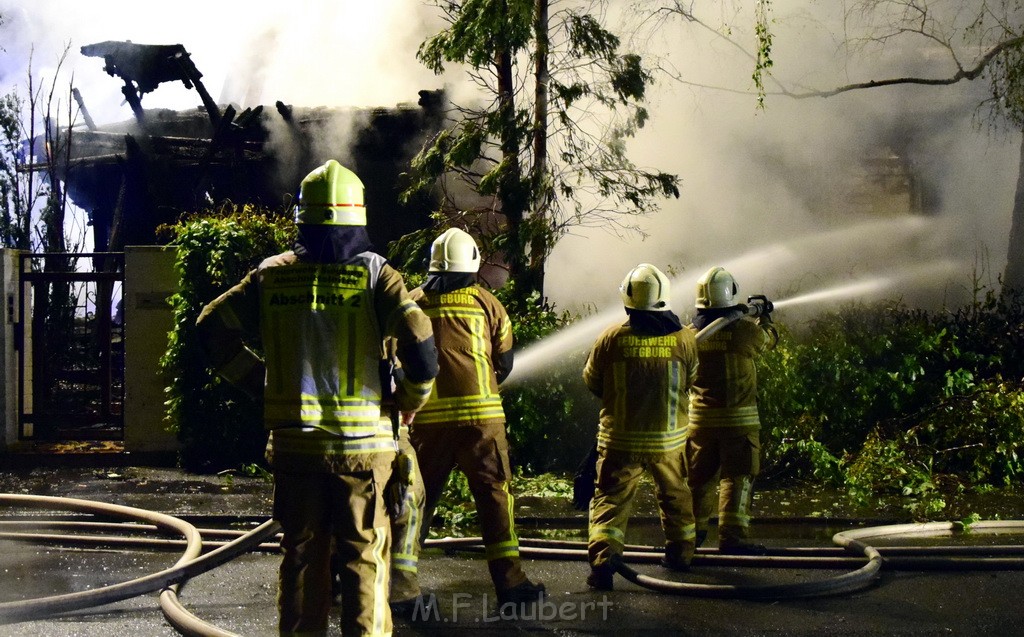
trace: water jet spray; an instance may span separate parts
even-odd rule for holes
[[[838,300],[872,296],[909,282],[943,276],[963,271],[964,265],[946,259],[928,262],[917,267],[905,269],[899,273],[874,276],[813,291],[771,302],[763,295],[751,295],[741,314],[732,321],[744,315],[756,316],[765,310],[763,304],[767,303],[771,306],[767,311]],[[548,369],[566,360],[568,354],[575,351],[583,352],[594,340],[603,328],[612,323],[622,311],[621,305],[617,303],[614,308],[604,310],[575,323],[527,347],[517,355],[514,369],[510,377],[503,383],[503,387],[508,387],[529,379],[539,372]],[[673,289],[683,281],[681,276],[672,280]],[[714,331],[721,329],[725,324],[720,324]],[[677,303],[679,297],[675,297],[672,303]],[[765,254],[760,250],[755,254]]]

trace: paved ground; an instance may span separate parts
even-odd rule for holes
[[[582,560],[526,559],[529,574],[547,583],[550,599],[527,617],[501,616],[495,609],[485,565],[476,554],[446,554],[435,548],[424,554],[421,570],[424,587],[437,595],[438,611],[411,622],[396,623],[396,635],[508,635],[525,633],[571,635],[1024,635],[1024,612],[1019,591],[1024,590],[1024,570],[885,571],[873,586],[853,593],[831,597],[764,601],[695,598],[657,593],[617,578],[613,593],[593,593],[583,582],[588,568]],[[0,472],[0,492],[60,495],[146,508],[182,516],[251,515],[258,519],[269,510],[270,486],[258,480],[189,476],[173,470],[126,468]],[[0,539],[0,602],[82,590],[143,576],[171,565],[177,558],[175,551],[61,549]],[[190,581],[181,594],[183,604],[200,618],[243,636],[275,635],[274,589],[278,556],[252,552]],[[34,637],[138,635],[176,635],[163,618],[155,594],[45,620],[0,626],[0,636]],[[844,571],[724,567],[704,564],[685,576],[671,575],[654,565],[637,565],[637,569],[656,577],[715,584],[793,583],[836,576]],[[836,529],[792,524],[772,529],[768,541],[774,546],[818,546]],[[543,536],[552,523],[550,512],[522,519],[522,536]],[[658,535],[649,518],[639,515],[630,542]],[[564,527],[579,526],[580,521],[566,506]],[[1021,542],[1021,537],[999,538],[999,543]],[[17,513],[0,508],[0,517]],[[527,513],[538,506],[525,501]]]

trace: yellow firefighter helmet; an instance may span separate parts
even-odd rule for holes
[[[295,208],[295,222],[301,224],[341,226],[366,226],[366,213],[364,203],[364,185],[356,174],[332,159],[308,174],[301,183],[298,202]]]
[[[450,228],[440,235],[431,245],[430,260],[428,268],[430,272],[453,272],[474,273],[478,272],[480,265],[480,254],[476,243],[471,235],[458,228]]]
[[[641,263],[635,267],[626,275],[619,288],[625,307],[630,309],[654,311],[665,311],[670,310],[670,283],[666,275],[653,265],[645,263]]]
[[[709,269],[697,282],[695,307],[699,309],[718,308],[724,308],[731,307],[737,304],[736,297],[738,293],[738,287],[732,275],[722,267],[716,266]]]

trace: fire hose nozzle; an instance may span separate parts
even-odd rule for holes
[[[748,314],[755,317],[769,315],[774,309],[774,304],[764,295],[753,295],[748,297],[747,301],[748,307]]]

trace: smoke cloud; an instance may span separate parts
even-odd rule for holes
[[[4,18],[3,50],[0,54],[0,83],[6,89],[25,86],[30,56],[36,77],[53,80],[56,62],[66,45],[71,47],[62,71],[74,74],[74,84],[79,87],[94,119],[100,124],[132,118],[131,110],[122,103],[119,80],[104,73],[102,59],[81,56],[80,46],[108,40],[128,40],[143,44],[183,44],[203,76],[202,81],[216,101],[244,108],[279,101],[298,106],[385,106],[416,101],[418,89],[438,87],[440,80],[415,60],[415,51],[425,35],[437,28],[437,17],[421,2],[334,2],[326,0],[304,0],[248,7],[237,4],[188,0],[170,3],[142,3],[129,0],[98,0],[86,3],[70,0],[0,0],[0,13]],[[195,92],[167,82],[143,98],[143,106],[187,110],[201,105]]]
[[[991,284],[1004,266],[1020,135],[994,136],[976,128],[975,108],[987,92],[982,80],[935,88],[905,86],[854,92],[826,99],[795,99],[769,94],[765,110],[756,110],[750,77],[754,62],[723,39],[693,25],[676,22],[645,41],[644,53],[655,53],[674,66],[687,84],[663,80],[650,97],[652,120],[630,148],[636,163],[681,175],[681,198],[664,202],[661,211],[642,220],[647,239],[581,228],[560,242],[548,264],[546,292],[557,307],[574,311],[620,310],[616,288],[623,275],[638,262],[650,262],[673,274],[676,311],[687,315],[696,279],[712,264],[732,268],[744,295],[762,293],[778,299],[881,276],[894,283],[883,291],[921,305],[955,304],[970,292],[975,267],[985,268]],[[4,36],[0,60],[0,88],[24,90],[30,56],[36,78],[51,82],[61,50],[70,45],[63,71],[71,72],[94,119],[101,124],[132,118],[115,79],[103,73],[101,59],[81,57],[79,46],[106,40],[185,45],[215,100],[244,107],[281,101],[298,106],[388,106],[416,100],[418,90],[443,86],[460,91],[458,68],[438,79],[415,60],[417,44],[441,25],[435,11],[418,1],[360,2],[302,0],[245,10],[234,4],[184,0],[174,3],[142,3],[125,0],[0,0]],[[841,3],[774,0],[775,75],[789,86],[822,88],[905,73],[952,74],[949,65],[935,67],[943,52],[926,49],[891,50],[850,60],[837,44],[854,25],[841,23]],[[864,200],[876,171],[869,161],[897,155],[917,182],[921,198],[918,215],[873,212]],[[144,107],[198,108],[197,94],[167,83],[143,98]],[[740,13],[729,20],[735,40],[752,48],[752,16]],[[717,26],[726,13],[715,8],[706,21]],[[351,122],[328,130],[344,139]]]
[[[624,274],[638,262],[649,262],[675,274],[674,304],[681,315],[689,314],[696,280],[713,264],[733,269],[743,296],[762,292],[776,299],[877,277],[891,282],[884,289],[850,286],[848,298],[901,298],[912,304],[931,308],[963,302],[971,292],[975,268],[982,269],[990,285],[1004,266],[1018,160],[1020,134],[994,135],[979,127],[976,108],[988,93],[983,80],[944,87],[903,86],[857,91],[828,98],[795,99],[769,94],[765,109],[757,111],[752,82],[753,60],[720,37],[698,27],[677,22],[665,26],[662,40],[647,39],[645,45],[670,61],[687,84],[664,80],[651,97],[652,120],[631,149],[637,163],[681,175],[681,198],[663,202],[661,211],[643,220],[647,238],[622,238],[600,231],[580,231],[559,243],[548,265],[548,294],[564,308],[581,310],[617,305],[616,288]],[[775,76],[793,90],[809,86],[824,90],[848,83],[916,73],[945,78],[956,72],[937,48],[889,49],[874,55],[860,54],[851,61],[838,45],[846,29],[856,31],[857,25],[842,22],[842,3],[773,1]],[[920,197],[917,215],[871,207],[870,195],[884,198],[885,186],[877,181],[887,156],[899,156]],[[731,22],[733,38],[753,51],[752,15],[740,13]],[[723,15],[708,7],[704,19],[717,26]],[[798,315],[796,306],[779,311],[780,317]],[[841,299],[821,296],[821,305]],[[608,291],[602,300],[593,296],[600,290]]]

